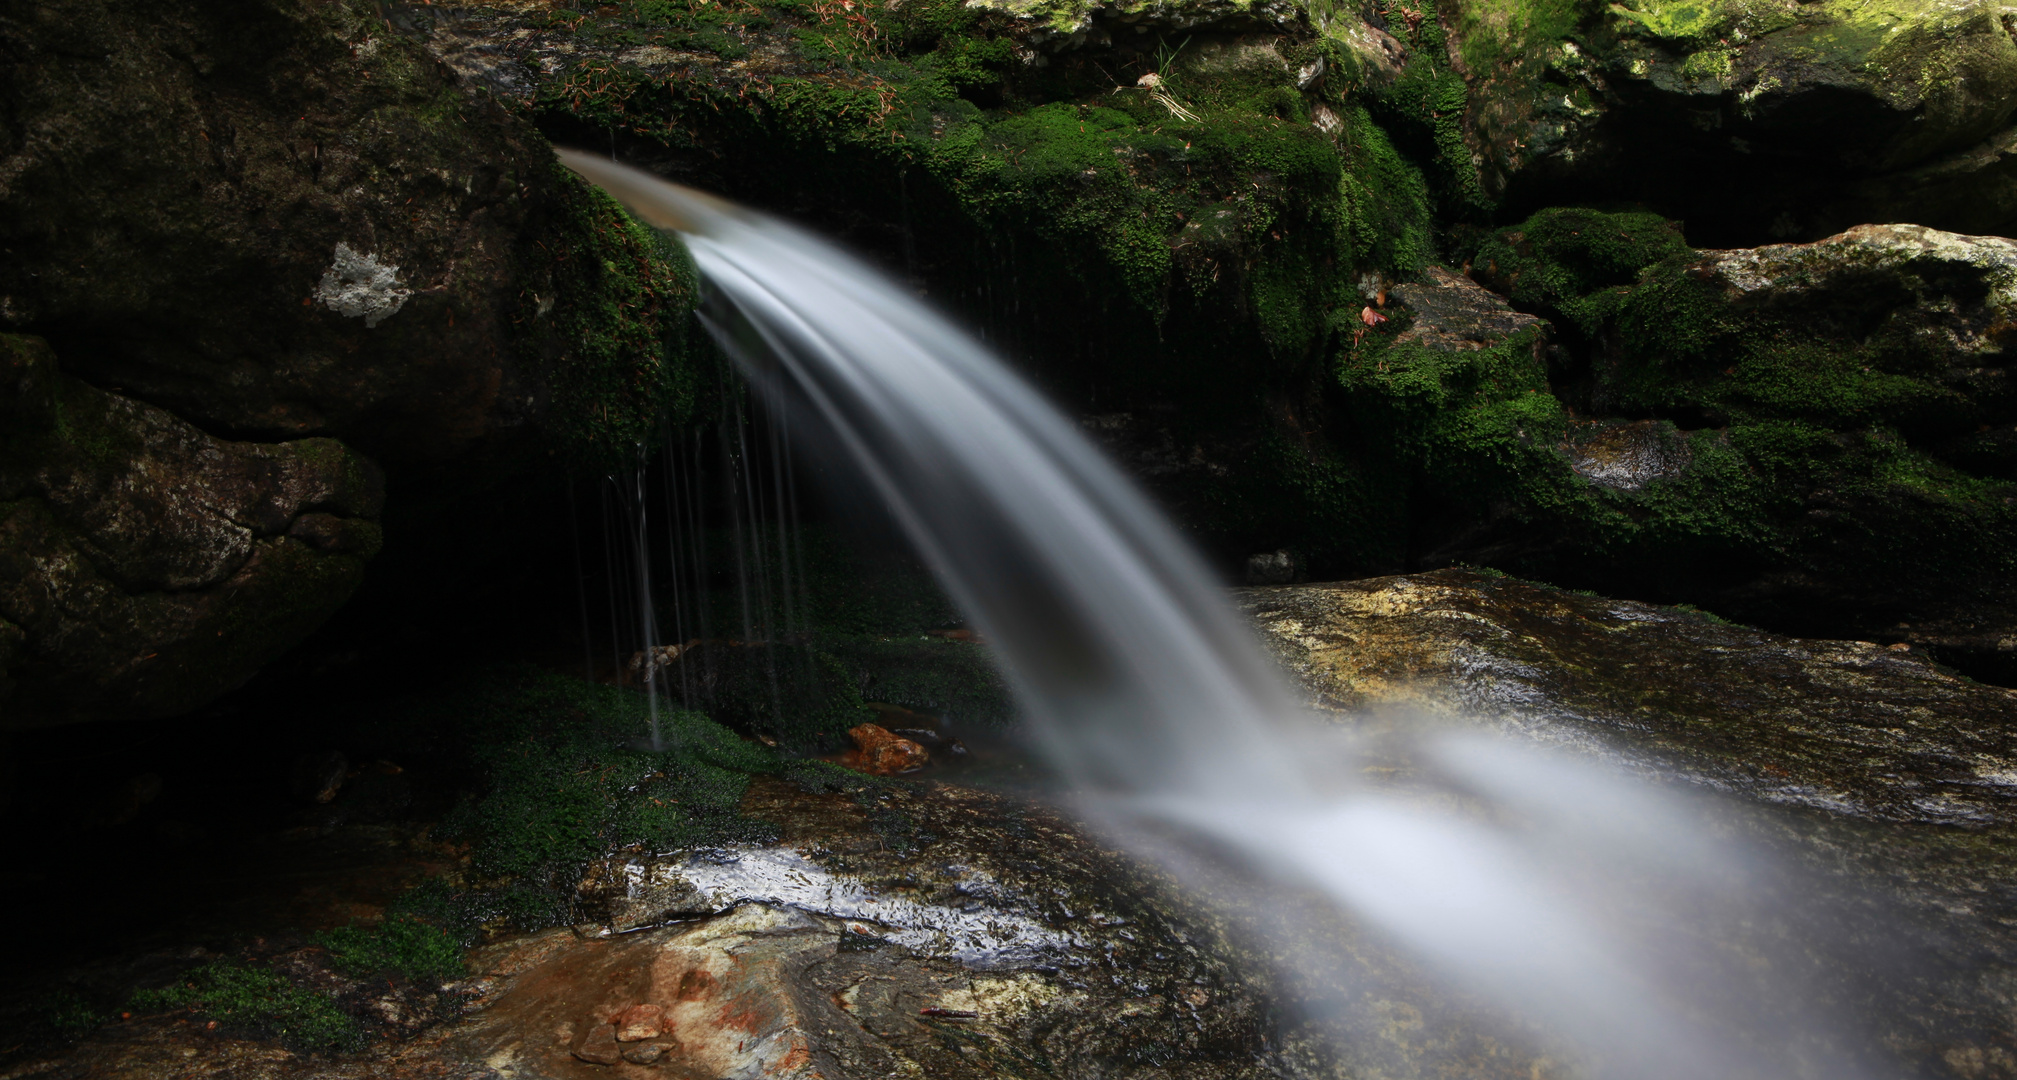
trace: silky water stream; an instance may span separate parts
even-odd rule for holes
[[[799,228],[601,158],[562,150],[563,161],[656,227],[680,232],[709,290],[700,317],[749,381],[818,455],[852,463],[977,630],[993,644],[1041,750],[1076,793],[1078,810],[1137,850],[1184,874],[1207,862],[1242,866],[1249,888],[1319,889],[1356,922],[1396,945],[1461,993],[1494,1005],[1504,1026],[1571,1063],[1573,1074],[1622,1078],[1864,1076],[1868,1058],[1809,1005],[1815,994],[1794,975],[1809,949],[1787,935],[1758,881],[1779,872],[1744,850],[1716,838],[1683,797],[1603,767],[1472,733],[1422,731],[1404,745],[1406,788],[1367,782],[1366,750],[1348,732],[1304,712],[1197,553],[1082,433],[980,345],[865,264]],[[1294,919],[1272,919],[1276,955],[1306,980],[1323,981],[1332,952],[1299,944]]]

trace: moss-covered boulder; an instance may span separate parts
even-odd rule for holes
[[[1958,236],[1914,226],[1865,226],[1814,244],[1699,252],[1686,248],[1672,229],[1647,215],[1567,210],[1546,212],[1481,244],[1472,272],[1553,321],[1557,343],[1542,351],[1427,354],[1384,325],[1339,359],[1355,418],[1391,455],[1386,488],[1399,511],[1366,509],[1360,519],[1401,521],[1384,529],[1418,566],[1470,561],[1615,593],[1700,604],[1723,614],[1795,632],[1888,636],[1917,642],[1985,677],[2008,678],[2017,637],[2017,477],[2009,447],[2017,444],[2017,410],[2003,356],[2017,246],[2002,238]]]
[[[1395,76],[1403,47],[1349,9],[1199,2],[1136,5],[923,3],[846,8],[797,0],[767,0],[742,9],[649,3],[560,14],[542,4],[494,3],[443,14],[411,9],[400,22],[474,84],[496,89],[520,103],[555,141],[605,151],[674,179],[802,219],[852,244],[971,325],[1074,410],[1148,419],[1213,467],[1162,473],[1162,489],[1224,555],[1243,560],[1251,543],[1275,543],[1278,520],[1311,517],[1300,433],[1320,425],[1328,348],[1382,283],[1411,278],[1432,258],[1431,183],[1374,113],[1366,88]],[[1283,495],[1249,498],[1249,481]]]
[[[381,462],[438,461],[553,418],[556,397],[571,405],[578,366],[633,366],[633,360],[585,351],[558,365],[518,354],[514,324],[530,319],[643,320],[684,295],[657,267],[645,272],[645,296],[630,296],[622,216],[554,167],[543,139],[487,96],[468,94],[449,70],[396,33],[371,5],[258,3],[231,8],[108,1],[26,10],[7,23],[0,148],[0,319],[51,340],[67,369],[220,431],[267,439],[336,433]],[[610,401],[653,418],[660,401],[627,385]],[[546,280],[556,258],[573,260],[562,279]]]
[[[688,339],[696,283],[681,252],[556,166],[539,132],[395,31],[378,5],[271,0],[231,6],[98,1],[20,9],[0,28],[0,328],[49,342],[65,407],[106,417],[89,466],[108,488],[90,513],[48,477],[83,468],[23,429],[9,431],[9,499],[35,474],[54,520],[21,518],[0,555],[16,560],[21,591],[66,596],[61,616],[99,635],[89,647],[60,630],[53,607],[0,624],[0,667],[55,663],[8,710],[8,719],[157,714],[190,707],[234,684],[322,621],[355,588],[365,543],[302,532],[330,515],[283,480],[302,454],[325,453],[328,473],[383,467],[391,480],[387,557],[410,587],[514,529],[486,527],[481,504],[510,479],[551,461],[602,468],[631,460],[664,420],[688,414],[697,391]],[[188,483],[218,455],[264,455],[276,464],[234,473],[242,490],[193,519],[186,494],[152,499],[146,486]],[[0,410],[47,413],[16,380],[0,391]],[[88,559],[69,559],[72,527],[97,529]],[[255,549],[260,586],[223,585]],[[245,534],[235,542],[191,521],[214,519]],[[181,672],[135,682],[142,663]],[[377,517],[376,505],[337,510],[361,521]],[[182,655],[200,629],[204,652],[215,660]],[[89,516],[120,518],[117,541]]]
[[[1910,184],[1891,187],[1899,202],[1882,206],[1855,189],[1862,178],[1892,175],[1967,151],[2004,128],[2017,104],[2017,54],[2001,8],[1988,4],[1873,4],[1850,0],[1816,3],[1641,0],[1607,4],[1575,0],[1452,0],[1435,13],[1454,38],[1448,62],[1468,87],[1466,138],[1483,192],[1525,206],[1603,195],[1644,198],[1738,243],[1821,235],[1861,222],[1907,220],[1949,228],[2002,231],[2008,218],[1991,223],[1956,199],[1920,196]],[[2009,188],[1999,170],[1985,162],[1962,167],[1984,191]]]

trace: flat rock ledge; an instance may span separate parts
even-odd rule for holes
[[[1298,679],[1312,708],[1348,724],[1386,731],[1441,724],[1488,728],[1610,761],[1652,781],[1705,790],[1725,825],[1806,872],[1776,903],[1786,917],[1804,921],[1838,953],[1824,962],[1862,979],[1868,997],[1844,1004],[1912,1076],[2017,1077],[2008,1021],[2017,1001],[2017,692],[1956,676],[1904,643],[1793,639],[1736,625],[1697,610],[1609,599],[1470,570],[1447,570],[1357,581],[1243,589],[1236,599],[1279,662]]]

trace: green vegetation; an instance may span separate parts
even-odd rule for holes
[[[2017,517],[2006,482],[1968,474],[1935,455],[1937,443],[1996,405],[1949,381],[1910,319],[1859,312],[1854,301],[1817,290],[1778,304],[1732,304],[1714,277],[1690,270],[1695,258],[1672,225],[1645,214],[1555,208],[1484,239],[1473,270],[1524,307],[1555,318],[1583,358],[1552,371],[1531,331],[1476,350],[1439,351],[1396,341],[1408,326],[1402,316],[1340,349],[1337,371],[1358,443],[1352,462],[1365,510],[1348,525],[1368,534],[1430,520],[1446,531],[1550,538],[1548,543],[1502,547],[1494,563],[1524,576],[1686,596],[1734,573],[1798,572],[1817,580],[1949,581],[2017,569]],[[1657,470],[1630,484],[1597,484],[1577,469],[1610,454]],[[1735,612],[1748,621],[1769,621],[1782,613],[1764,608]],[[1400,506],[1382,520],[1375,506]]]
[[[535,268],[521,284],[515,320],[521,354],[542,378],[551,437],[577,465],[596,470],[628,468],[657,437],[664,422],[683,423],[695,417],[711,352],[691,316],[699,288],[690,260],[680,243],[633,219],[609,197],[556,164],[551,167],[562,219],[547,231],[540,258],[524,260]]]
[[[587,862],[607,852],[632,847],[659,851],[700,844],[762,839],[772,834],[769,826],[740,816],[737,808],[751,772],[777,770],[777,755],[697,713],[662,711],[659,718],[665,751],[645,749],[650,716],[643,694],[528,669],[499,669],[469,678],[410,708],[409,723],[438,724],[469,749],[481,786],[442,823],[443,835],[468,841],[477,881],[454,897],[455,923],[534,927],[566,921],[568,900]]]
[[[1579,208],[1556,208],[1541,211],[1517,226],[1490,234],[1473,256],[1473,272],[1481,282],[1506,296],[1516,307],[1569,323],[1587,333],[1594,331],[1614,304],[1614,294],[1599,291],[1636,284],[1642,270],[1666,258],[1691,253],[1676,224],[1654,214],[1639,212],[1611,213]]]
[[[1494,206],[1481,185],[1464,132],[1470,105],[1470,91],[1465,79],[1449,62],[1447,34],[1431,4],[1414,10],[1394,0],[1384,6],[1389,28],[1409,46],[1408,58],[1399,78],[1372,96],[1382,119],[1427,162],[1441,218],[1449,222],[1481,222],[1488,219]]]
[[[187,972],[178,983],[163,988],[138,990],[131,998],[131,1009],[144,1012],[186,1010],[236,1032],[276,1039],[296,1049],[326,1053],[350,1049],[360,1046],[363,1037],[355,1021],[343,1013],[329,997],[299,987],[269,968],[228,961],[216,961]]]
[[[71,987],[59,986],[46,990],[28,1002],[18,1004],[0,1014],[0,1054],[11,1054],[23,1048],[35,1048],[74,1043],[88,1036],[112,1018],[84,994]]]
[[[319,943],[329,950],[333,964],[342,972],[359,978],[394,975],[417,983],[435,985],[458,978],[466,972],[460,942],[437,925],[410,913],[394,912],[375,925],[337,928],[319,936]]]

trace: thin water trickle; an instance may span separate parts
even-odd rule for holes
[[[822,459],[852,461],[1005,667],[1034,736],[1093,816],[1181,872],[1197,848],[1156,841],[1175,830],[1210,839],[1274,880],[1317,888],[1446,977],[1567,1048],[1583,1074],[1624,1078],[1858,1076],[1840,1034],[1813,1018],[1781,958],[1742,936],[1759,914],[1744,855],[1717,843],[1678,800],[1594,769],[1477,737],[1418,740],[1411,769],[1433,790],[1419,798],[1357,781],[1366,762],[1300,707],[1198,556],[1086,437],[977,343],[858,260],[790,225],[589,155],[562,151],[562,160],[656,226],[681,232],[710,291],[701,318],[765,400]],[[1287,944],[1288,965],[1335,953]]]

